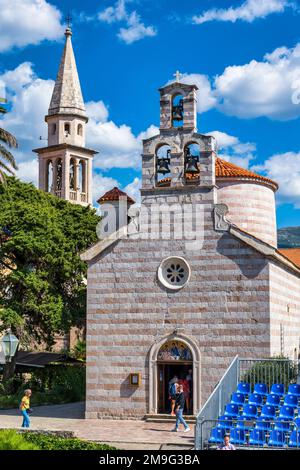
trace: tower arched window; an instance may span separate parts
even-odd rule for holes
[[[175,94],[172,99],[172,127],[182,127],[183,125],[183,96],[180,94]]]
[[[53,125],[52,123],[52,133],[51,131],[52,135],[55,135],[56,134],[57,126],[55,122]]]
[[[65,123],[64,126],[65,135],[67,136],[71,134],[70,127],[70,123]]]
[[[47,192],[49,192],[50,193],[53,189],[53,164],[51,160],[50,159],[47,163],[46,168],[46,184]]]
[[[83,128],[82,124],[78,124],[77,129],[77,134],[80,136],[84,135],[83,134]]]
[[[72,191],[76,191],[76,164],[74,159],[72,158],[70,161],[70,171],[69,178],[70,190]]]
[[[169,186],[171,182],[171,173],[170,169],[171,159],[170,160],[171,154],[171,147],[167,144],[163,144],[157,148],[156,153],[156,172],[155,170],[156,178],[156,182],[157,186]]]
[[[79,164],[79,189],[81,193],[86,193],[86,162],[83,160],[81,160]]]
[[[61,191],[62,189],[62,159],[58,159],[57,163],[56,180],[56,189],[57,191]]]

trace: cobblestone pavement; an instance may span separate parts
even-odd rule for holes
[[[194,440],[194,426],[190,424],[191,430],[188,434],[181,431],[177,433],[171,432],[174,423],[155,423],[133,420],[84,420],[84,403],[74,403],[76,404],[42,406],[34,408],[34,412],[31,416],[31,425],[32,429],[46,430],[60,430],[73,431],[76,437],[84,439],[108,443],[120,449],[126,449],[130,450],[137,449],[151,450],[158,449],[192,449]],[[19,428],[22,422],[22,418],[17,410],[0,410],[0,428]]]

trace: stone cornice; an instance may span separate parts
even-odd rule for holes
[[[100,152],[94,150],[83,147],[76,146],[71,144],[64,143],[56,145],[50,146],[34,149],[32,151],[39,154],[55,151],[60,150],[67,150],[69,149],[85,153],[94,155],[99,153]]]

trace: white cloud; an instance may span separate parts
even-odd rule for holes
[[[205,112],[216,106],[217,100],[214,95],[209,77],[205,75],[197,74],[183,74],[180,79],[181,82],[187,84],[194,84],[198,86],[197,95],[197,112],[201,113]]]
[[[252,168],[253,170],[263,172],[268,177],[279,183],[279,190],[277,196],[277,201],[279,204],[290,203],[294,204],[295,208],[300,209],[300,187],[299,183],[300,179],[300,152],[288,152],[280,154],[276,154],[267,159],[262,165],[258,165]]]
[[[38,186],[38,160],[37,158],[33,158],[32,160],[23,161],[19,163],[17,173],[16,171],[16,176],[23,181],[30,183],[32,183],[36,186]],[[15,155],[19,161],[18,154]]]
[[[124,190],[129,196],[133,198],[133,199],[136,203],[140,203],[141,198],[140,193],[141,183],[141,179],[137,177],[135,177],[134,180],[125,187]]]
[[[56,40],[62,37],[64,29],[61,23],[61,13],[55,6],[50,4],[45,0],[0,0],[0,28],[1,32],[0,41],[0,52],[7,51],[14,47],[23,47],[32,44],[38,44],[44,40]]]
[[[109,114],[108,110],[103,101],[94,102],[96,101],[91,101],[85,104],[87,114],[91,120],[92,119],[93,119],[100,122],[106,122]]]
[[[256,144],[252,143],[243,143],[236,137],[220,131],[213,131],[206,134],[214,136],[217,142],[218,150],[218,156],[223,159],[244,168],[248,168],[251,161],[255,159]]]
[[[218,9],[214,8],[206,11],[199,15],[195,15],[192,20],[196,24],[201,24],[212,21],[235,22],[239,20],[252,23],[256,18],[264,18],[269,15],[275,13],[281,13],[288,7],[294,5],[288,0],[245,0],[238,8],[231,7],[227,9]]]
[[[300,106],[293,103],[294,90],[299,86],[300,74],[300,42],[296,47],[291,49],[283,48],[278,48],[270,54],[266,54],[262,63],[254,60],[247,64],[242,66],[231,66],[226,68],[222,75],[218,76],[215,81],[215,93],[218,98],[219,102],[218,106],[220,110],[227,114],[245,118],[251,118],[265,116],[273,119],[284,120],[296,118],[300,116]]]
[[[143,23],[140,15],[135,10],[129,13],[126,8],[126,0],[118,0],[115,4],[98,13],[98,19],[103,22],[110,24],[123,22],[125,26],[120,28],[117,36],[123,41],[127,44],[131,44],[145,37],[152,37],[156,35],[157,31],[155,27],[151,25],[147,26]]]

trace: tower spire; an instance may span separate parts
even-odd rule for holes
[[[86,112],[83,99],[76,63],[71,40],[72,33],[70,25],[70,16],[67,17],[67,27],[65,33],[66,38],[65,45],[60,64],[48,112],[49,115],[64,114],[71,114],[83,116],[86,116]]]

